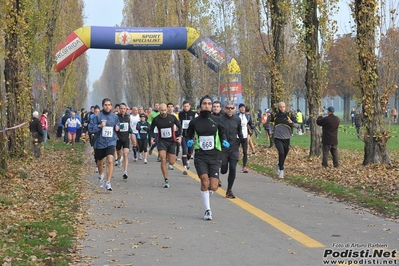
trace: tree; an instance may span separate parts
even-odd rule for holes
[[[359,74],[359,84],[362,95],[362,110],[365,128],[365,137],[364,135],[365,149],[363,165],[377,163],[390,163],[390,157],[386,145],[391,133],[384,128],[383,116],[387,106],[390,93],[390,89],[380,89],[378,82],[378,69],[377,58],[375,52],[376,45],[375,40],[376,34],[376,30],[379,20],[376,14],[378,2],[374,0],[355,0],[353,7],[353,14],[357,28],[356,45],[360,67]]]
[[[360,99],[360,92],[354,89],[356,84],[358,83],[357,66],[357,58],[355,50],[355,39],[349,34],[345,34],[345,35],[337,37],[332,46],[327,56],[328,72],[328,82],[327,91],[329,95],[339,95],[344,101],[344,121],[350,121],[350,101],[352,98],[356,98]]]
[[[298,33],[300,45],[305,54],[307,63],[306,68],[305,82],[307,89],[307,101],[309,109],[309,115],[312,125],[310,129],[311,137],[310,151],[309,156],[319,156],[321,153],[321,128],[316,126],[316,120],[319,115],[321,110],[320,106],[323,89],[326,85],[326,77],[327,69],[324,59],[325,53],[329,50],[335,30],[335,23],[329,19],[330,15],[335,11],[335,1],[321,3],[311,0],[304,0],[298,2],[297,16],[302,23],[295,26]]]

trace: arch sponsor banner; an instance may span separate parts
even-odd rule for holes
[[[203,62],[214,71],[219,72],[222,70],[230,75],[230,92],[234,91],[234,94],[241,94],[242,90],[240,69],[236,60],[229,55],[219,46],[208,37],[202,38],[197,30],[187,27],[162,27],[158,28],[150,27],[113,27],[91,26],[86,26],[76,30],[69,35],[62,43],[58,44],[55,53],[55,70],[60,71],[66,67],[87,50],[90,48],[101,49],[142,50],[181,50],[186,49],[198,58],[202,59]],[[219,88],[221,94],[227,94],[224,88]]]

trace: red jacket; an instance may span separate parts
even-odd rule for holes
[[[48,125],[47,116],[44,114],[43,114],[40,119],[40,122],[43,130],[48,130]]]

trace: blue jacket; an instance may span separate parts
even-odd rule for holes
[[[93,145],[94,149],[104,149],[110,146],[116,146],[117,138],[117,133],[115,130],[115,126],[120,126],[119,120],[117,115],[112,112],[108,113],[101,111],[98,115],[94,116],[90,121],[88,129],[91,134],[94,134],[94,143]],[[106,127],[112,127],[111,131],[105,132],[104,129],[98,126],[102,123],[102,120],[106,120]]]

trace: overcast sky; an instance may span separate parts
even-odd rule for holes
[[[122,20],[123,0],[84,0],[85,4],[84,14],[85,16],[85,26],[111,26],[120,25]],[[109,51],[104,49],[89,49],[87,52],[89,63],[89,88],[92,89],[92,84],[99,79],[102,73],[105,61]],[[338,33],[342,34],[350,32],[350,28],[349,21],[353,21],[350,16],[350,11],[347,3],[343,0],[341,3],[340,13],[333,18],[338,20]]]
[[[123,0],[84,0],[85,4],[84,13],[85,17],[84,26],[113,26],[120,25],[122,20]],[[102,73],[105,61],[108,54],[109,50],[101,49],[90,49],[85,53],[87,53],[89,62],[89,87],[91,91],[92,85],[95,81],[99,79]]]

